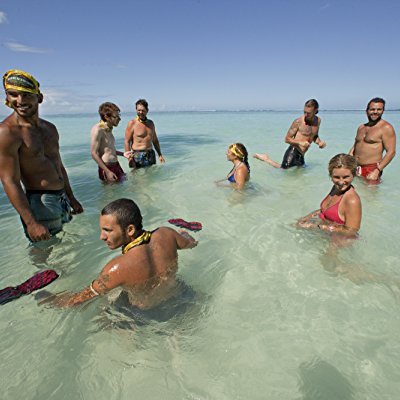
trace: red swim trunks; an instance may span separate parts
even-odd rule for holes
[[[117,177],[117,181],[115,182],[120,182],[125,179],[125,174],[120,165],[119,162],[118,162],[110,164],[106,164],[108,169],[114,173]],[[98,171],[99,179],[103,181],[108,182],[105,172],[99,166]]]
[[[357,175],[362,177],[367,178],[368,175],[376,169],[379,169],[377,163],[372,163],[374,164],[359,165],[357,168]],[[366,180],[370,183],[380,183],[380,178],[382,174],[382,171],[380,171],[379,175],[377,180]]]

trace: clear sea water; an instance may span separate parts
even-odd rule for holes
[[[306,155],[307,168],[282,171],[250,158],[251,182],[243,194],[226,187],[216,187],[214,181],[225,177],[231,167],[225,156],[228,145],[239,141],[246,145],[250,153],[265,152],[279,162],[286,148],[283,139],[290,124],[300,112],[245,112],[153,113],[149,116],[155,121],[166,164],[131,173],[124,184],[104,186],[97,178],[97,167],[90,156],[89,130],[99,117],[92,115],[47,117],[59,128],[62,157],[76,196],[86,210],[67,225],[46,259],[41,251],[33,254],[25,238],[17,215],[0,188],[1,287],[19,284],[42,268],[55,268],[62,276],[47,288],[53,292],[81,289],[97,276],[103,265],[120,252],[111,252],[99,239],[98,217],[100,209],[110,201],[122,197],[130,197],[139,204],[148,230],[167,223],[168,218],[178,217],[203,222],[203,230],[195,235],[200,242],[197,248],[180,252],[179,277],[196,291],[196,304],[184,313],[164,322],[154,322],[131,329],[116,328],[121,315],[114,313],[106,319],[107,299],[103,298],[73,309],[63,310],[38,305],[31,294],[0,307],[1,343],[0,386],[2,399],[219,399],[342,399],[398,399],[400,390],[400,312],[399,229],[400,210],[398,206],[400,181],[398,157],[385,170],[383,184],[371,188],[357,179],[355,185],[363,203],[363,219],[359,239],[339,250],[335,258],[327,253],[332,239],[325,233],[298,230],[292,226],[296,219],[317,208],[331,186],[327,170],[328,159],[340,152],[346,152],[352,146],[357,126],[366,120],[363,111],[346,112],[320,111],[322,121],[320,137],[329,144],[323,151],[314,145]],[[118,148],[122,150],[124,130],[130,116],[126,115],[115,132]],[[399,112],[386,112],[385,117],[399,133]],[[341,273],[332,272],[331,265],[341,265]]]

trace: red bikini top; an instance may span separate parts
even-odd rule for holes
[[[320,205],[321,212],[318,217],[322,219],[323,220],[327,220],[336,223],[340,225],[344,225],[345,221],[342,220],[339,215],[339,205],[343,198],[344,194],[341,197],[339,201],[335,204],[329,207],[323,211],[322,209],[322,205],[324,202],[329,196],[329,193],[323,200]]]

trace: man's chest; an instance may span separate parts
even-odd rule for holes
[[[46,131],[39,130],[25,129],[21,135],[22,141],[22,145],[20,150],[24,155],[29,156],[37,156],[39,155],[54,156],[58,154],[58,138],[50,133]]]

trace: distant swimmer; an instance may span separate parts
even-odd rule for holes
[[[33,242],[48,240],[53,235],[61,231],[63,223],[71,221],[71,208],[74,213],[83,213],[83,208],[74,196],[70,186],[68,176],[61,159],[59,148],[59,135],[55,126],[49,122],[39,118],[39,105],[44,100],[39,88],[39,84],[33,76],[23,71],[17,70],[8,70],[3,77],[3,83],[6,93],[6,105],[14,110],[12,114],[0,123],[0,177],[5,191],[10,201],[20,216],[23,224],[26,236]]]
[[[354,156],[357,160],[358,164],[358,175],[365,178],[370,183],[379,183],[384,168],[391,162],[395,155],[396,151],[396,136],[393,126],[382,118],[385,106],[385,100],[381,98],[372,98],[367,105],[366,113],[368,118],[368,122],[359,126],[353,147],[350,149],[349,154]]]
[[[225,179],[215,182],[219,184],[227,179],[235,189],[243,189],[246,183],[250,178],[250,167],[248,161],[248,153],[246,147],[241,143],[235,143],[230,145],[228,149],[226,154],[227,160],[233,163],[233,167]]]
[[[339,233],[352,236],[356,235],[360,228],[362,212],[361,205],[361,201],[352,184],[352,182],[356,174],[357,166],[357,162],[354,157],[346,154],[338,154],[331,159],[328,166],[329,174],[333,183],[333,187],[329,193],[322,201],[319,209],[298,220],[298,227],[306,229],[320,229],[326,231]]]
[[[136,107],[137,117],[128,123],[125,134],[125,155],[129,157],[129,166],[132,168],[140,168],[150,166],[156,164],[156,157],[153,149],[153,145],[161,163],[166,162],[161,152],[159,141],[156,132],[154,122],[146,117],[149,111],[148,102],[144,99],[139,99],[136,103]]]
[[[280,164],[274,161],[266,154],[255,153],[254,158],[255,158],[265,162],[276,168],[280,168],[287,169],[293,167],[299,167],[305,165],[304,156],[313,141],[315,143],[322,149],[326,147],[326,143],[320,139],[318,135],[321,119],[315,115],[318,113],[319,105],[316,99],[310,99],[305,103],[304,110],[304,115],[298,118],[293,122],[286,135],[285,142],[289,144],[289,148],[285,152],[282,163]]]
[[[93,159],[98,165],[98,173],[100,180],[107,182],[120,182],[125,178],[125,174],[118,161],[118,155],[123,157],[124,153],[116,150],[115,143],[115,138],[112,131],[114,127],[117,127],[121,119],[119,107],[113,103],[107,102],[102,104],[101,104],[98,111],[100,116],[100,122],[94,125],[91,130],[91,155]]]
[[[186,232],[182,230],[180,234],[173,229],[166,227],[161,227],[152,231],[143,230],[141,212],[136,204],[130,199],[118,199],[105,206],[101,212],[100,219],[101,238],[111,250],[122,247],[122,254],[107,263],[97,278],[87,287],[78,293],[64,293],[44,300],[44,302],[50,302],[57,306],[70,307],[107,293],[111,290],[118,287],[122,288],[129,301],[130,305],[145,310],[155,307],[175,295],[177,288],[177,282],[176,275],[178,267],[178,257],[177,250],[194,248],[198,242]]]

